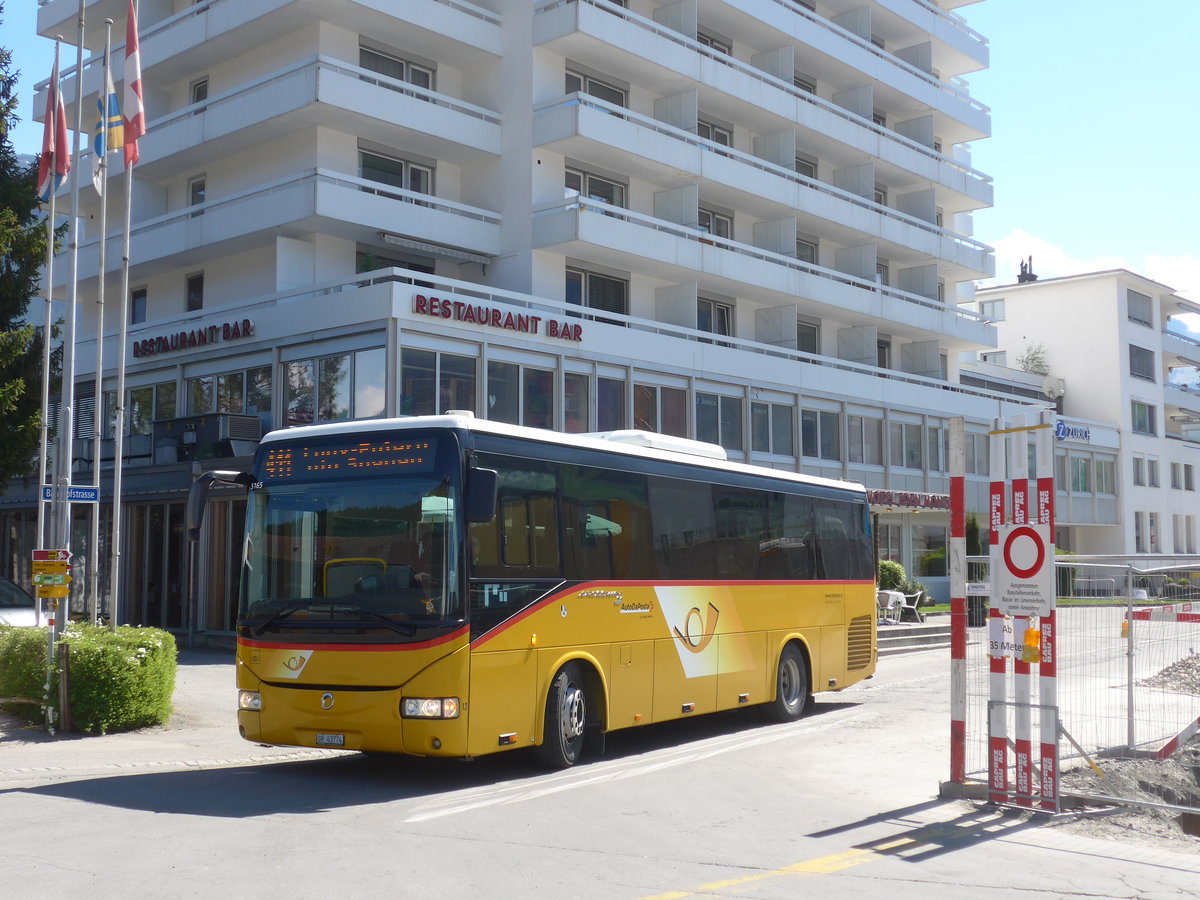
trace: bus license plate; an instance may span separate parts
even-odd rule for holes
[[[316,733],[316,742],[317,746],[332,747],[342,747],[345,743],[345,738],[344,734]]]

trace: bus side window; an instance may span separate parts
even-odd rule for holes
[[[500,499],[500,517],[502,524],[501,558],[506,567],[548,570],[547,574],[558,574],[559,564],[557,511],[554,495],[546,494],[530,494],[515,492],[504,492]]]

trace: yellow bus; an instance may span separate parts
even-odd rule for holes
[[[730,462],[718,446],[637,431],[576,436],[450,415],[330,424],[276,431],[263,438],[251,473],[207,472],[196,483],[189,502],[189,527],[196,538],[212,481],[241,483],[249,490],[237,628],[238,719],[241,736],[253,742],[466,758],[529,746],[547,767],[570,767],[586,752],[601,752],[607,732],[756,704],[779,722],[801,717],[815,692],[841,689],[872,675],[876,665],[874,569],[866,491],[857,485]]]

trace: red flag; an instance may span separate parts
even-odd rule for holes
[[[128,13],[126,33],[123,103],[125,123],[124,128],[124,150],[125,167],[130,167],[139,161],[138,138],[145,133],[145,117],[143,105],[137,19],[134,0],[130,0]]]
[[[59,72],[59,49],[56,43],[55,60],[48,90],[45,117],[43,146],[39,161],[37,192],[41,201],[48,201],[54,190],[62,183],[70,169],[71,164],[64,105],[61,94]]]

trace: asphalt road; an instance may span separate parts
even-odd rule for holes
[[[0,721],[0,897],[112,897],[245,898],[376,897],[722,898],[867,897],[959,898],[1086,897],[1193,898],[1200,883],[1200,854],[1187,847],[1093,838],[1074,829],[1072,819],[1029,818],[961,801],[935,799],[948,769],[948,659],[942,650],[884,658],[874,680],[820,700],[814,713],[794,725],[764,725],[747,710],[609,736],[607,756],[556,774],[537,770],[524,751],[470,762],[363,757],[359,754],[257,746],[238,739],[233,714],[233,665],[227,654],[183,653],[174,716],[166,727],[118,736],[54,738]]]

